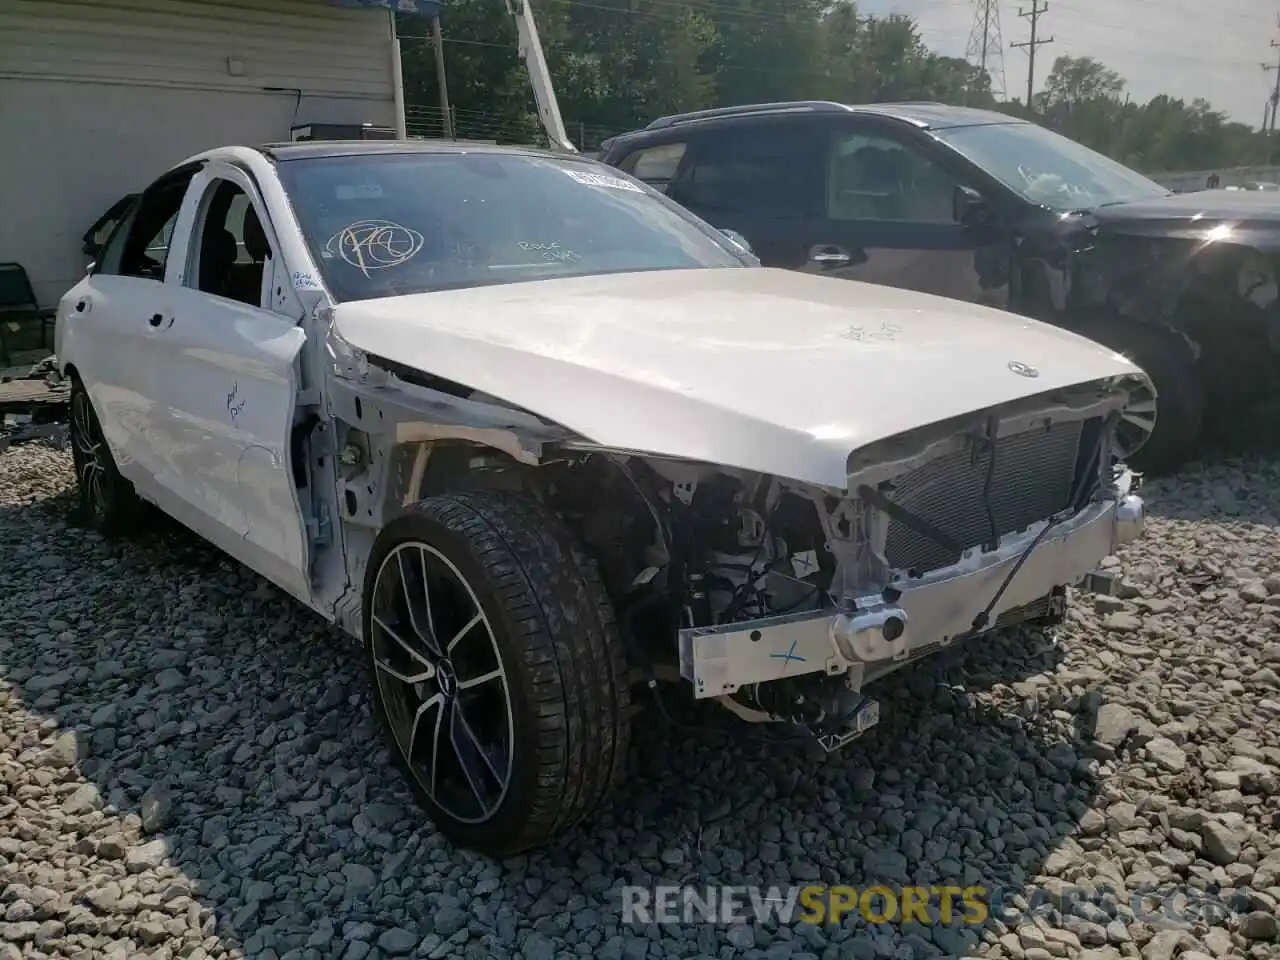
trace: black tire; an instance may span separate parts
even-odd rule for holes
[[[373,704],[393,758],[437,828],[455,845],[496,858],[542,846],[589,817],[622,780],[630,739],[630,696],[628,666],[611,605],[593,565],[558,519],[531,499],[505,492],[471,491],[425,499],[381,530],[371,551],[363,592],[363,625]],[[507,783],[487,814],[479,790],[470,788],[484,819],[464,816],[457,793],[445,789],[462,753],[453,740],[455,728],[465,731],[480,777],[495,785],[505,751]],[[485,636],[503,674],[499,682],[474,679],[493,674],[482,667],[463,667],[456,653],[437,657],[459,622],[471,622],[462,601],[454,612],[445,600],[473,595],[485,620],[464,636],[473,653],[483,648]],[[448,754],[438,754],[443,728],[433,725],[433,741],[424,748],[404,724],[411,709],[418,718],[437,694],[447,697],[438,707],[440,717],[450,717]],[[410,581],[424,568],[439,576],[426,580],[433,606],[415,608],[426,627],[414,622],[414,608],[397,607],[396,576],[403,578],[408,564]],[[498,686],[507,692],[510,722],[509,739],[482,740],[477,728],[498,731],[504,710],[495,705]],[[398,668],[388,658],[406,653],[405,638],[417,643],[428,633],[437,641],[434,653],[425,643]],[[434,661],[433,677],[423,680],[402,671],[422,671],[427,660]],[[433,746],[432,765],[409,762],[410,748],[417,759]],[[446,586],[453,573],[462,575],[469,592]],[[453,705],[466,705],[466,720],[457,728]],[[472,695],[490,695],[488,708],[480,711]],[[426,567],[414,567],[414,550]],[[425,781],[436,775],[434,790]]]
[[[1081,330],[1082,334],[1119,352],[1142,368],[1152,380],[1157,393],[1155,427],[1145,445],[1128,459],[1129,465],[1138,470],[1155,475],[1173,472],[1188,461],[1196,451],[1204,429],[1206,405],[1205,388],[1193,354],[1188,344],[1174,332],[1126,321],[1118,321]]]
[[[141,503],[132,485],[119,473],[87,391],[78,377],[73,377],[71,387],[69,436],[76,476],[78,520],[86,526],[108,536],[118,536],[134,530]]]

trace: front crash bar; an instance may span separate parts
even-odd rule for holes
[[[975,616],[985,609],[1037,536],[1043,536],[989,613],[988,624],[995,624],[1002,614],[1031,604],[1063,586],[1080,585],[1092,590],[1097,564],[1121,545],[1139,537],[1146,525],[1143,498],[1131,493],[1133,475],[1125,473],[1114,488],[1115,498],[1096,502],[1044,533],[1047,520],[1002,538],[994,551],[983,553],[980,546],[970,550],[954,565],[934,570],[917,579],[893,583],[889,596],[873,595],[858,599],[851,613],[809,612],[679,631],[681,675],[693,685],[696,699],[711,698],[733,693],[743,686],[822,672],[832,676],[847,675],[852,689],[859,690],[865,673],[882,674],[920,654],[972,633]]]

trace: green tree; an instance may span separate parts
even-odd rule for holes
[[[1037,108],[1048,111],[1095,101],[1116,99],[1122,92],[1126,84],[1119,74],[1091,57],[1059,56],[1055,61],[1044,85],[1044,90],[1037,98]]]
[[[1162,95],[1138,104],[1125,95],[1125,79],[1094,57],[1057,57],[1031,112],[1019,100],[995,103],[988,74],[961,59],[939,55],[926,47],[912,17],[862,15],[854,0],[601,0],[533,0],[563,116],[574,141],[590,150],[605,136],[640,126],[659,115],[720,105],[799,99],[827,99],[850,103],[896,100],[929,100],[993,108],[1043,124],[1134,167],[1147,171],[1225,167],[1263,162],[1267,156],[1266,137],[1197,99],[1189,103]],[[500,0],[448,0],[444,10],[449,91],[459,137],[524,142],[541,139],[528,77],[517,55],[515,30]],[[410,129],[417,134],[440,135],[442,118],[436,90],[434,53],[427,24],[410,16],[400,17]]]

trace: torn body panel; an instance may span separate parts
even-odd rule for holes
[[[333,425],[334,512],[344,529],[346,590],[356,591],[364,576],[364,564],[374,537],[389,521],[427,494],[429,472],[440,448],[464,452],[469,466],[472,458],[497,455],[511,463],[531,467],[543,463],[542,454],[547,443],[573,438],[566,431],[500,404],[478,401],[401,379],[383,366],[367,363],[360,378],[333,377],[326,395],[326,411]],[[358,609],[351,612],[351,623],[359,624]]]
[[[1160,216],[1128,205],[1066,216],[1029,235],[1022,251],[1022,284],[1011,305],[1020,312],[1046,319],[1106,342],[1109,330],[1126,323],[1162,332],[1183,346],[1198,370],[1210,413],[1238,414],[1240,407],[1274,395],[1280,388],[1280,218],[1260,219],[1246,211],[1205,213],[1204,201],[1182,206],[1178,216],[1161,207]]]
[[[637,666],[653,673],[678,671],[698,698],[732,698],[731,709],[750,720],[807,724],[824,743],[839,741],[870,722],[862,684],[966,636],[1060,613],[1065,588],[1087,579],[1102,559],[1142,530],[1142,501],[1131,493],[1132,474],[1114,469],[1118,454],[1116,428],[1142,375],[1121,374],[1035,395],[879,440],[850,454],[843,489],[733,467],[593,444],[571,430],[464,386],[352,351],[359,377],[333,380],[327,408],[337,427],[337,503],[347,549],[347,582],[360,583],[366,546],[380,528],[423,496],[479,485],[529,492],[553,508],[596,561]]]

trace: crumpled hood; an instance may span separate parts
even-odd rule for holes
[[[1252,191],[1205,190],[1103,206],[1091,212],[1102,222],[1132,220],[1220,220],[1280,222],[1280,192]]]
[[[1174,195],[1138,202],[1118,203],[1088,211],[1086,217],[1096,223],[1102,236],[1131,236],[1151,239],[1190,241],[1196,244],[1196,251],[1213,246],[1240,245],[1270,252],[1280,248],[1280,193],[1263,191],[1237,191],[1213,190]]]
[[[1106,347],[1057,328],[1002,311],[898,289],[766,268],[730,268],[640,273],[535,281],[346,303],[335,308],[335,330],[356,348],[487,393],[549,419],[602,446],[710,462],[843,489],[848,455],[862,446],[934,422],[1073,384],[1140,371]],[[1011,363],[1037,368],[1037,377],[1017,375]]]

